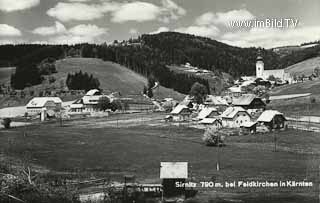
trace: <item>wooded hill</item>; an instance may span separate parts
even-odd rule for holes
[[[122,43],[115,43],[110,45],[80,44],[74,46],[62,45],[10,45],[0,46],[0,61],[3,66],[8,64],[17,66],[16,74],[12,78],[12,86],[18,89],[21,89],[29,85],[34,85],[41,82],[41,75],[38,70],[37,64],[49,57],[59,59],[76,55],[82,57],[97,58],[118,63],[146,77],[154,76],[164,87],[171,88],[182,93],[188,93],[191,87],[194,82],[199,82],[203,84],[208,88],[208,81],[201,78],[173,72],[168,69],[165,65],[190,63],[194,66],[220,73],[224,72],[231,74],[234,78],[243,75],[253,75],[255,72],[255,64],[258,48],[241,48],[232,46],[207,38],[186,34],[171,32],[165,32],[160,34],[150,35],[143,35],[136,39],[131,39]],[[300,52],[295,52],[283,57],[281,57],[271,50],[261,49],[261,53],[264,59],[266,69],[274,69],[283,68],[312,57],[319,55],[320,45],[315,47],[307,48]]]

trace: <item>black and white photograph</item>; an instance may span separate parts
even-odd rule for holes
[[[0,0],[0,203],[320,203],[320,0],[31,0]]]

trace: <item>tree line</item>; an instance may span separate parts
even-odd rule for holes
[[[12,76],[11,84],[17,89],[21,89],[29,85],[41,84],[41,73],[37,65],[46,58],[51,57],[57,59],[66,57],[72,49],[72,56],[77,55],[82,57],[99,58],[103,60],[118,63],[148,78],[153,75],[160,84],[165,87],[174,89],[182,93],[186,93],[190,91],[191,86],[196,82],[209,86],[207,80],[196,76],[191,76],[181,73],[177,73],[169,70],[165,65],[176,64],[184,64],[188,62],[195,66],[210,70],[214,72],[225,72],[230,74],[234,77],[238,77],[241,75],[253,75],[255,72],[255,65],[258,49],[256,48],[241,48],[232,46],[207,38],[186,34],[171,32],[167,32],[154,35],[143,35],[134,40],[135,44],[140,44],[140,46],[132,45],[124,43],[122,45],[116,44],[103,44],[99,45],[93,44],[80,44],[72,46],[64,45],[19,45],[15,47],[7,46],[0,46],[0,54],[6,50],[17,50],[17,54],[11,51],[3,57],[0,56],[0,61],[8,61],[15,64],[17,67],[16,73]],[[305,52],[292,53],[292,55],[281,57],[271,50],[261,49],[261,53],[264,59],[265,65],[269,69],[283,68],[305,59],[319,55],[320,46],[305,49]],[[18,60],[19,56],[23,56],[26,52],[30,53]]]

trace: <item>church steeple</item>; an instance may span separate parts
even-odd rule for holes
[[[258,49],[257,56],[257,61],[263,61],[263,58],[261,53],[261,49]]]
[[[263,58],[261,54],[261,49],[259,49],[257,54],[256,67],[256,78],[263,78],[264,68]]]

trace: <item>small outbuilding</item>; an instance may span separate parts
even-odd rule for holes
[[[267,110],[263,112],[257,120],[259,123],[266,126],[270,129],[278,129],[285,128],[285,123],[287,120],[283,114],[283,113],[280,112],[275,110]]]

